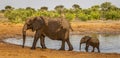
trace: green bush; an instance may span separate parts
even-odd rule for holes
[[[100,8],[99,5],[92,6],[91,8],[86,9],[82,9],[79,7],[78,6],[80,5],[75,6],[77,5],[74,5],[75,8],[72,8],[68,9],[64,8],[64,6],[62,5],[55,7],[55,10],[47,10],[47,7],[44,8],[44,6],[42,9],[36,10],[34,8],[28,7],[25,9],[21,8],[17,9],[14,9],[14,7],[9,9],[9,7],[8,7],[2,12],[2,9],[0,12],[2,13],[4,13],[5,17],[6,17],[8,18],[10,22],[16,23],[20,23],[25,21],[27,17],[43,16],[51,17],[52,18],[56,18],[61,16],[61,14],[65,14],[65,18],[69,20],[70,21],[72,21],[76,19],[77,18],[81,20],[82,21],[93,20],[97,20],[101,18],[104,18],[108,20],[119,20],[120,18],[120,8],[119,8],[114,5],[113,5],[109,2],[105,3],[107,2],[103,3],[102,3]]]
[[[93,11],[90,13],[91,17],[90,19],[94,19],[92,20],[96,19],[100,19],[100,13],[97,11]]]
[[[25,21],[26,18],[32,16],[33,12],[30,10],[21,9],[18,9],[14,10],[9,10],[5,11],[5,17],[7,17],[8,18],[10,22],[19,23]]]
[[[65,15],[66,19],[70,20],[68,21],[73,21],[75,19],[76,15],[71,13],[66,13]]]
[[[78,14],[78,18],[82,21],[87,21],[89,17],[89,15],[83,13],[79,13],[81,14]]]
[[[110,19],[115,20],[120,19],[120,12],[118,11],[114,11],[113,10],[105,12],[105,17],[107,20]]]

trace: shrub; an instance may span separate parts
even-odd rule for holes
[[[76,15],[71,13],[66,13],[65,15],[66,19],[70,20],[68,21],[73,21],[75,19]]]
[[[82,21],[87,21],[89,17],[87,14],[81,13],[79,15],[78,13],[78,18]]]

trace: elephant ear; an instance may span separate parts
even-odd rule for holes
[[[43,27],[43,22],[39,17],[35,17],[32,21],[34,22],[32,23],[33,29],[32,30],[34,31],[39,29]]]
[[[89,37],[89,35],[87,41],[88,43],[92,38],[93,37]]]
[[[44,23],[45,26],[48,26],[48,18],[46,17],[40,16],[40,17]]]

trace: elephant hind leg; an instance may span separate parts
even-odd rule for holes
[[[40,38],[40,43],[43,49],[46,49],[45,42],[45,36],[41,35]]]
[[[73,49],[73,48],[72,44],[71,44],[69,39],[66,40],[66,41],[69,47],[69,51],[72,51]]]
[[[65,50],[65,40],[62,40],[62,44],[60,49],[58,50]]]
[[[100,50],[98,45],[97,49],[100,54]]]
[[[94,52],[95,47],[93,45],[93,49],[92,52]]]

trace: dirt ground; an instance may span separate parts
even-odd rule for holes
[[[22,32],[21,34],[21,31],[23,24],[18,24],[4,23],[0,23],[0,58],[120,58],[120,54],[114,53],[94,53],[88,52],[90,53],[85,52],[81,52],[69,51],[63,51],[48,49],[44,49],[38,48],[35,50],[31,50],[30,47],[28,47],[22,48],[21,46],[5,43],[1,40],[11,37],[16,37],[21,36]],[[92,22],[71,22],[72,27],[74,31],[71,32],[71,34],[89,34],[93,33],[102,34],[120,34],[120,21],[103,21],[94,22],[90,21]],[[30,31],[28,31],[27,34],[29,36],[33,36],[34,33]]]

